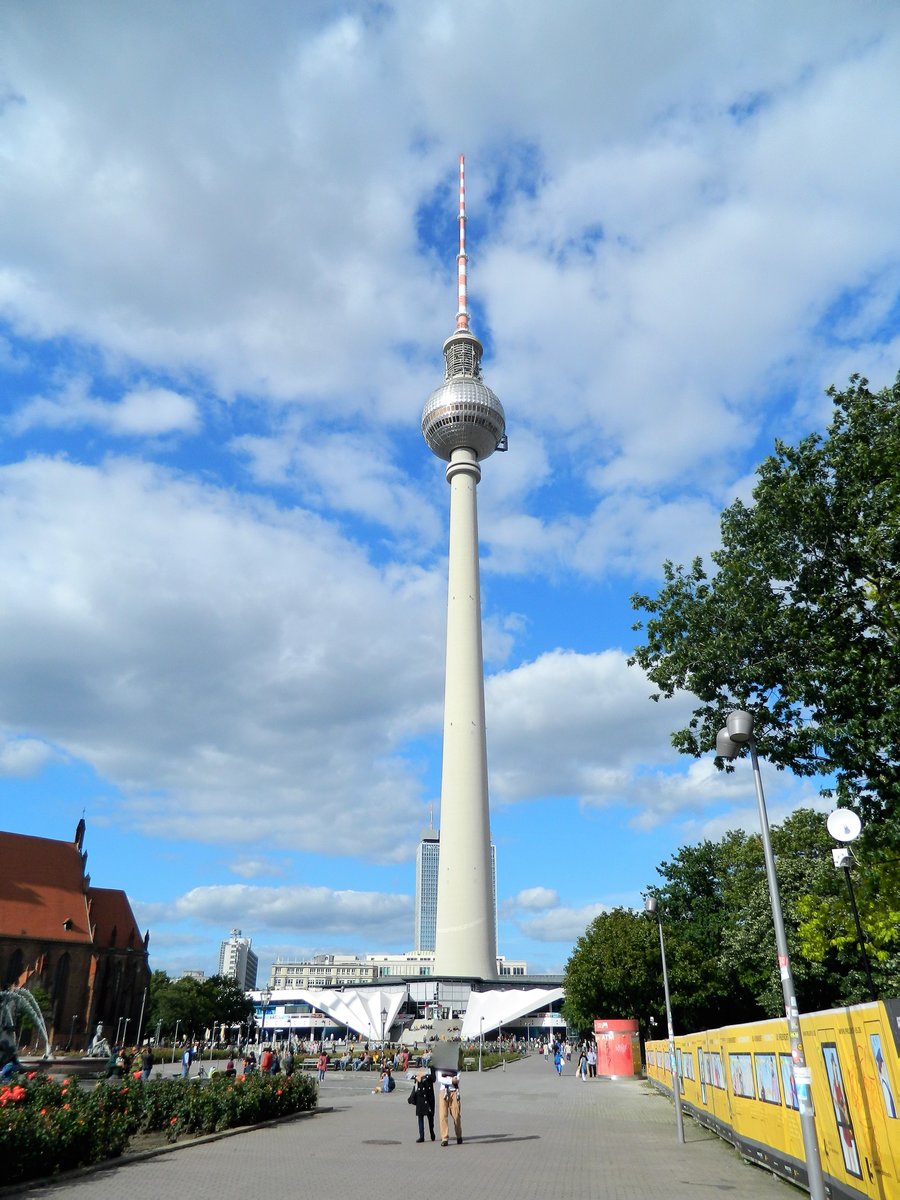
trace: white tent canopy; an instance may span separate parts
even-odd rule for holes
[[[289,996],[290,1003],[304,1002],[334,1020],[337,1024],[346,1026],[371,1041],[377,1041],[390,1030],[406,998],[406,988],[402,987],[386,989],[322,989],[291,989]],[[279,1004],[276,998],[273,1007]]]
[[[482,1031],[493,1030],[539,1009],[544,1009],[564,995],[563,987],[498,990],[471,993],[462,1025],[461,1036],[463,1040],[471,1040],[479,1037]]]

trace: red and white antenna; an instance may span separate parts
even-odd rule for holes
[[[456,329],[469,331],[469,314],[467,304],[467,255],[465,245],[465,229],[466,223],[465,200],[465,178],[464,155],[459,156],[459,213],[458,218],[459,228],[458,279],[458,308],[456,320]]]

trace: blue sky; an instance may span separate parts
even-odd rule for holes
[[[646,680],[625,662],[633,645],[631,593],[657,590],[663,560],[685,561],[716,548],[720,510],[748,489],[776,436],[791,442],[828,422],[825,388],[857,371],[883,387],[898,367],[900,14],[895,3],[776,2],[716,3],[499,2],[73,4],[9,0],[0,13],[0,787],[5,830],[68,839],[84,811],[93,881],[129,891],[157,968],[215,970],[219,941],[235,926],[251,936],[265,968],[276,955],[411,948],[414,847],[439,794],[448,486],[418,431],[422,404],[442,377],[441,345],[455,323],[456,156],[467,155],[469,296],[487,379],[507,411],[510,452],[488,460],[479,492],[493,838],[497,846],[501,952],[558,971],[590,919],[605,906],[636,903],[659,863],[686,843],[755,824],[751,779],[674,755],[668,738],[690,709],[686,698],[655,706]],[[811,783],[767,772],[772,819],[818,799]]]

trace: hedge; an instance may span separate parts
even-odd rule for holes
[[[158,1079],[145,1082],[133,1077],[100,1082],[93,1090],[83,1090],[73,1078],[59,1084],[34,1072],[21,1083],[0,1087],[0,1186],[53,1174],[121,1156],[136,1133],[160,1131],[173,1143],[180,1134],[204,1134],[252,1124],[316,1108],[318,1087],[310,1077],[297,1073],[291,1076],[255,1074],[230,1078],[217,1072],[207,1080]]]

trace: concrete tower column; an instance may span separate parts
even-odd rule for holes
[[[432,452],[449,464],[445,472],[450,486],[450,544],[443,753],[435,953],[435,970],[438,975],[490,979],[496,977],[496,934],[489,817],[476,488],[481,476],[481,463],[499,449],[506,450],[505,415],[501,402],[481,378],[482,345],[469,328],[466,282],[464,159],[460,156],[457,330],[444,343],[444,382],[427,398],[422,415],[422,432]]]
[[[449,576],[440,833],[435,970],[438,975],[474,975],[486,979],[496,975],[496,949],[491,870],[489,806],[483,676],[483,659],[476,492],[481,473],[475,453],[467,448],[454,449],[446,473],[450,489]]]

